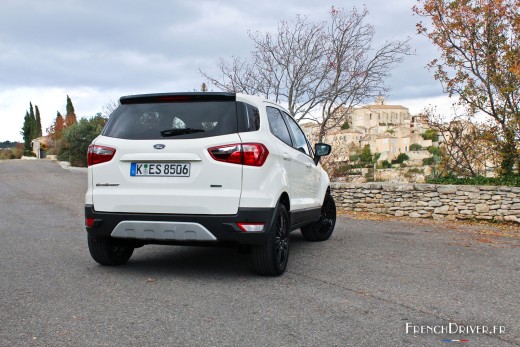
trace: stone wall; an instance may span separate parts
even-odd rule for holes
[[[404,184],[370,183],[357,184],[347,183],[331,183],[331,188],[338,210],[375,213],[396,216],[408,216],[414,218],[430,218],[442,220],[470,219],[520,222],[520,187],[490,186],[470,186],[419,184]]]

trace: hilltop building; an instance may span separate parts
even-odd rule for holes
[[[411,144],[418,144],[424,147],[432,146],[432,141],[423,139],[421,135],[429,128],[426,116],[411,116],[408,109],[400,105],[387,105],[383,97],[377,97],[375,103],[353,109],[347,117],[347,123],[329,132],[323,141],[333,146],[335,161],[347,161],[351,150],[356,147],[362,148],[366,145],[370,146],[372,153],[381,153],[380,160],[393,160],[401,153],[409,152]],[[300,126],[312,142],[316,142],[318,137],[318,126],[313,123],[305,123]]]

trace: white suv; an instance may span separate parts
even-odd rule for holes
[[[334,201],[330,193],[328,176],[319,164],[319,157],[330,154],[331,148],[328,144],[316,144],[314,152],[297,122],[282,107],[259,97],[232,93],[170,93],[127,96],[120,98],[120,105],[111,116],[101,135],[94,140],[88,149],[88,190],[86,194],[85,216],[89,250],[94,260],[103,265],[119,265],[127,262],[135,248],[148,244],[198,245],[205,244],[225,244],[238,246],[243,250],[251,250],[256,271],[261,274],[275,276],[284,272],[288,263],[290,231],[300,228],[305,239],[312,241],[322,241],[329,238],[335,226],[336,212]]]

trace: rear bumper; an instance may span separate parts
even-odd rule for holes
[[[95,211],[93,205],[85,205],[85,217],[94,219],[93,226],[86,229],[90,237],[108,237],[113,236],[121,238],[136,239],[145,244],[190,244],[215,243],[229,243],[253,245],[259,245],[265,242],[266,234],[273,223],[275,208],[241,208],[236,215],[193,215],[171,214],[148,214],[103,212]],[[181,236],[167,238],[164,232],[146,234],[141,230],[134,233],[130,232],[125,234],[119,232],[123,226],[130,224],[139,226],[162,225],[200,225],[210,233],[215,238],[206,240],[196,238],[192,239]],[[262,232],[249,233],[243,231],[234,223],[238,222],[265,223]]]

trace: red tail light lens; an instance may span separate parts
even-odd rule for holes
[[[117,151],[113,148],[102,146],[90,145],[88,149],[87,162],[88,166],[92,166],[98,164],[110,161],[114,156]]]
[[[242,231],[247,232],[263,232],[265,223],[254,223],[245,222],[241,223],[236,223],[236,224]]]
[[[95,220],[94,218],[85,218],[85,226],[88,227],[93,227]]]
[[[208,151],[212,158],[218,161],[237,164],[261,167],[265,162],[269,153],[268,149],[263,144],[257,143],[245,143],[243,144],[233,144],[209,148]]]

